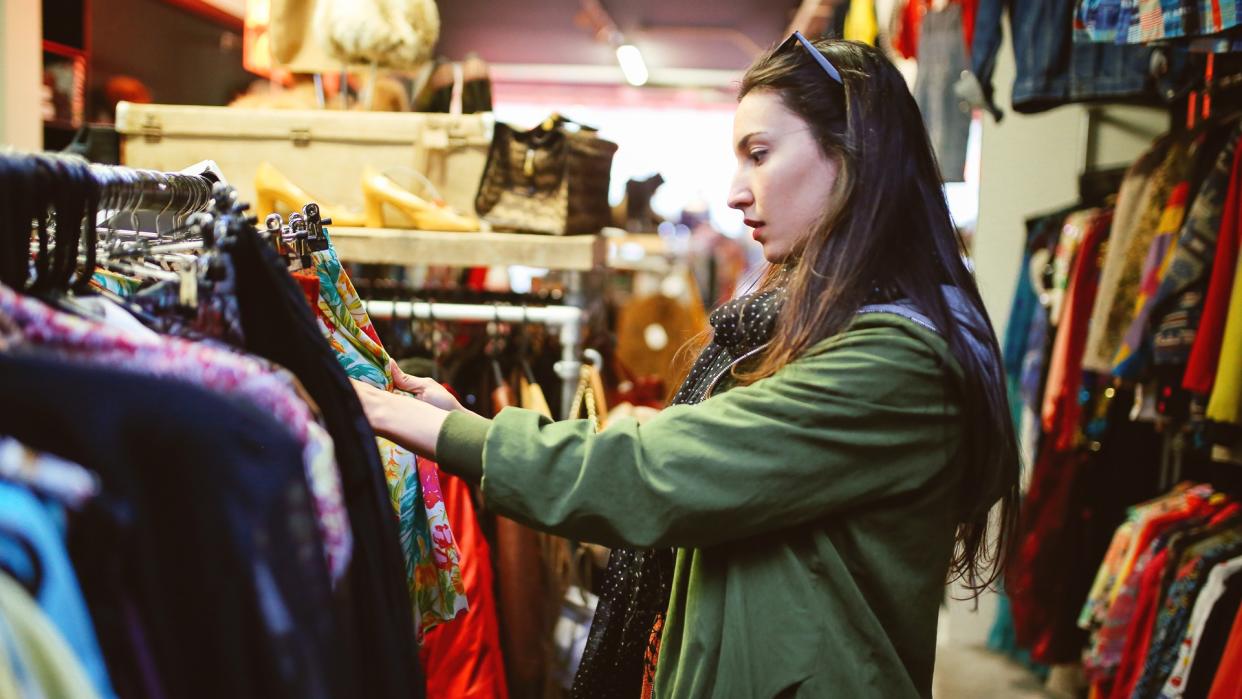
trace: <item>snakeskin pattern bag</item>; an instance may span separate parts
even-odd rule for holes
[[[555,235],[594,234],[611,222],[611,213],[608,198],[612,160],[618,145],[597,137],[595,130],[555,115],[533,130],[519,132],[504,124],[497,124],[476,201],[476,211],[497,230]]]

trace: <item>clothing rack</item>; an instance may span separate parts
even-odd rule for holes
[[[212,198],[212,189],[218,179],[209,172],[201,174],[170,173],[152,170],[143,170],[119,166],[91,165],[91,173],[101,185],[101,199],[115,198],[124,201],[127,209],[163,212],[190,213],[203,210],[209,206]]]
[[[372,300],[364,302],[365,309],[371,318],[410,318],[464,322],[501,322],[518,324],[535,323],[558,328],[562,356],[555,366],[556,373],[562,380],[562,413],[567,415],[572,406],[581,367],[583,328],[587,316],[582,308],[568,305],[536,307],[401,301]]]

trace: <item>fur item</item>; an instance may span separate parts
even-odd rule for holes
[[[431,59],[440,31],[440,17],[434,0],[320,0],[316,9],[315,30],[317,39],[331,57],[348,64],[376,64],[380,67],[403,70],[416,68]]]

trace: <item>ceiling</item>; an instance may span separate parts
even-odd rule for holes
[[[757,51],[780,40],[800,4],[799,0],[599,0],[627,41],[639,46],[653,72],[663,69],[742,70],[750,63]],[[491,63],[616,66],[616,56],[607,43],[596,39],[590,25],[580,26],[576,22],[583,6],[581,0],[443,0],[438,3],[442,24],[439,53],[457,59],[473,51]]]

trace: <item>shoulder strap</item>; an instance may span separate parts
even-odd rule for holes
[[[857,311],[857,315],[876,313],[886,313],[900,316],[939,334],[939,330],[931,319],[919,312],[909,305],[901,303],[885,303],[881,304],[871,304],[863,306]]]

